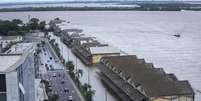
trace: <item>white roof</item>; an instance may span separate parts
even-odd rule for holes
[[[1,54],[0,57],[0,72],[8,72],[16,69],[19,65],[23,63],[26,57],[29,53],[30,52],[33,50],[34,50],[33,43],[19,43],[15,45],[10,48],[6,53],[7,54]]]
[[[0,40],[12,40],[10,41],[15,40],[22,40],[22,36],[0,36]]]
[[[3,56],[0,56],[0,72],[5,72],[11,67],[17,63],[20,59],[22,55],[7,55]]]
[[[90,47],[91,54],[107,54],[116,53],[120,53],[120,50],[117,48],[109,46],[105,46],[103,47]]]
[[[56,26],[58,26],[61,30],[74,29],[78,29],[78,27],[76,25],[70,24],[66,22],[64,22],[62,23],[56,24]]]
[[[32,46],[33,48],[33,43],[19,43],[15,45],[10,48],[6,53],[13,54],[21,54],[30,49],[31,49]]]

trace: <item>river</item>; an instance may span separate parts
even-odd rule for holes
[[[17,18],[26,21],[28,20],[28,15],[35,17],[48,21],[56,17],[70,21],[73,24],[83,29],[85,34],[95,36],[113,45],[130,54],[134,54],[141,58],[145,58],[146,62],[153,62],[155,67],[162,67],[168,73],[175,73],[179,80],[189,80],[192,86],[196,90],[201,90],[201,26],[201,12],[189,11],[185,11],[181,12],[177,11],[55,11],[53,12],[49,11],[47,12],[10,12],[0,13],[0,19],[10,19]],[[97,95],[94,97],[98,97],[96,101],[104,101],[104,97],[103,90],[101,92],[97,91]],[[196,101],[201,101],[201,94],[196,91]],[[100,81],[96,79],[95,83],[92,85],[101,85]],[[95,76],[95,78],[98,78],[96,72],[91,72],[93,73],[89,75]],[[179,34],[182,36],[180,38],[174,37],[173,34]],[[109,101],[116,101],[111,96]],[[89,71],[95,71],[94,68],[90,68]],[[88,71],[85,71],[86,74]],[[79,59],[76,60],[79,61]]]

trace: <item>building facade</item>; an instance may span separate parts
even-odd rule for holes
[[[34,55],[35,49],[33,45],[29,44],[26,45],[30,46],[26,49],[19,51],[12,51],[8,54],[1,54],[0,57],[1,62],[0,65],[0,81],[2,86],[0,88],[0,101],[35,101],[35,87],[34,83],[35,79],[34,62]]]

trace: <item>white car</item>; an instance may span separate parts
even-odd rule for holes
[[[55,74],[54,72],[53,77],[56,77],[56,73]]]
[[[68,97],[69,101],[73,101],[73,96],[70,96]]]

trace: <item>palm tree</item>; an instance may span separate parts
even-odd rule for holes
[[[74,70],[74,65],[72,61],[68,61],[66,64],[66,66],[69,70],[71,72],[75,71]]]
[[[78,78],[78,79],[83,76],[83,70],[82,69],[78,69],[76,72],[76,74]]]

